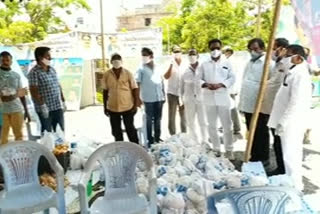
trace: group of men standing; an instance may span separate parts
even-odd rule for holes
[[[64,131],[64,111],[66,107],[61,87],[59,83],[57,74],[53,67],[50,66],[51,57],[50,52],[50,48],[46,47],[39,47],[35,49],[35,58],[37,63],[30,71],[27,76],[32,99],[35,109],[41,124],[41,132],[48,131],[48,132],[55,131],[58,124]],[[0,87],[1,109],[1,115],[3,119],[1,133],[1,144],[7,143],[8,141],[10,129],[12,129],[16,141],[20,141],[23,140],[23,126],[25,118],[29,122],[31,120],[28,109],[26,96],[28,92],[27,85],[23,85],[21,75],[12,69],[12,61],[13,57],[8,51],[3,51],[0,55],[0,59],[1,63],[0,68]]]
[[[242,76],[239,105],[237,110],[234,100],[237,93],[234,89],[238,74],[237,66],[231,61],[232,49],[226,49],[223,54],[222,43],[219,39],[209,40],[208,47],[210,54],[209,59],[200,64],[198,51],[194,49],[188,50],[188,61],[187,65],[183,62],[181,48],[176,45],[173,49],[173,56],[168,70],[164,73],[154,61],[154,56],[152,50],[144,47],[141,52],[142,64],[134,75],[122,67],[122,57],[118,54],[114,54],[111,58],[112,68],[104,74],[103,82],[104,92],[104,106],[105,114],[109,116],[113,135],[116,141],[123,141],[121,125],[122,119],[130,142],[138,143],[139,139],[134,124],[134,116],[138,108],[143,104],[146,117],[145,123],[148,146],[161,141],[161,122],[163,105],[167,100],[168,106],[169,133],[172,135],[176,134],[176,115],[179,111],[180,121],[180,131],[188,133],[191,137],[214,151],[215,156],[221,156],[221,141],[223,141],[225,152],[224,156],[230,159],[234,159],[233,150],[233,141],[234,135],[240,135],[240,126],[238,114],[238,110],[243,114],[245,118],[247,129],[249,129],[260,87],[264,64],[266,59],[264,42],[259,37],[249,41],[247,48],[251,56]],[[251,155],[251,161],[262,161],[266,168],[269,163],[270,129],[273,135],[274,145],[277,162],[277,169],[270,174],[287,174],[291,176],[298,189],[302,189],[302,148],[303,134],[305,129],[303,119],[305,114],[309,111],[311,98],[311,80],[304,48],[298,45],[290,45],[286,39],[280,37],[275,42],[266,94],[264,98],[255,133]],[[166,92],[164,86],[164,80],[168,80]],[[223,140],[219,136],[219,131],[223,131]],[[196,117],[199,127],[195,125]]]
[[[254,112],[266,58],[264,42],[259,37],[249,41],[247,47],[251,57],[244,70],[242,78],[237,79],[239,72],[238,67],[232,60],[233,51],[229,48],[222,51],[222,42],[218,39],[209,40],[208,47],[210,54],[210,58],[200,64],[198,50],[192,49],[188,51],[188,64],[182,60],[182,49],[176,45],[173,49],[173,56],[167,72],[162,72],[160,66],[154,62],[154,55],[152,49],[146,48],[141,49],[142,64],[134,75],[123,67],[122,57],[118,54],[112,55],[111,60],[112,68],[103,74],[103,82],[104,114],[109,117],[113,135],[116,141],[123,141],[123,132],[121,126],[122,120],[130,142],[139,143],[139,138],[134,123],[134,117],[139,107],[144,106],[147,143],[149,147],[153,144],[161,141],[161,122],[163,105],[167,100],[168,106],[168,128],[171,135],[176,134],[176,115],[179,111],[180,121],[180,131],[188,133],[191,137],[213,151],[216,156],[221,156],[221,140],[225,148],[224,156],[230,159],[234,159],[233,150],[233,137],[240,134],[240,124],[237,110],[243,113],[248,130]],[[277,169],[269,174],[287,174],[291,176],[297,188],[302,191],[302,150],[303,136],[307,127],[305,119],[309,114],[312,93],[311,68],[307,62],[307,50],[300,45],[290,45],[285,38],[277,38],[274,44],[269,78],[266,91],[260,112],[254,137],[250,161],[261,161],[268,169],[269,159],[270,138],[272,139],[277,162]],[[49,47],[38,47],[35,51],[35,58],[37,63],[28,74],[29,87],[34,105],[41,123],[41,131],[55,131],[58,124],[64,131],[64,112],[66,108],[62,91],[56,72],[50,65],[51,57]],[[20,75],[12,70],[12,55],[5,51],[0,54],[0,93],[3,121],[1,137],[1,144],[7,143],[10,128],[12,128],[16,140],[23,140],[22,130],[24,119],[30,120],[26,99],[27,89],[22,83]],[[241,80],[241,85],[238,110],[234,100],[237,94],[235,83]],[[223,131],[223,140],[219,136],[219,131]],[[164,81],[168,79],[166,91]],[[194,124],[197,118],[198,127]]]

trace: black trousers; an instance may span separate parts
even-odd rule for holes
[[[256,130],[255,129],[253,144],[252,143],[251,157],[250,161],[268,161],[269,159],[269,150],[270,142],[269,129],[267,125],[269,119],[269,115],[260,113],[258,118]],[[253,114],[251,113],[244,113],[245,115],[246,125],[248,130],[249,130],[251,119]]]
[[[137,132],[137,131],[134,125],[134,116],[136,112],[137,111],[133,111],[129,110],[131,111],[121,112],[110,112],[109,110],[109,116],[112,132],[113,137],[114,135],[115,141],[123,141],[123,135],[121,127],[121,121],[123,120],[125,128],[128,138],[130,142],[139,143]]]
[[[277,165],[277,169],[276,169],[279,174],[285,174],[285,168],[283,158],[282,148],[281,144],[281,140],[280,136],[276,135],[275,134],[275,129],[272,128],[271,130],[274,138],[274,142],[273,146],[275,153],[276,161]]]
[[[41,134],[45,133],[43,132],[45,131],[50,132],[54,131],[55,133],[57,125],[59,125],[62,130],[64,131],[65,126],[64,121],[64,113],[62,109],[58,109],[60,110],[51,111],[49,112],[49,116],[48,118],[44,118],[42,114],[43,113],[37,112],[41,125]]]

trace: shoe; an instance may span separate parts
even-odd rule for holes
[[[271,167],[271,164],[269,160],[264,160],[266,161],[261,161],[265,170],[266,171],[270,171]]]
[[[203,147],[207,153],[213,150],[212,149],[212,148],[210,144],[206,142],[203,142],[202,146],[203,144]]]
[[[219,158],[220,156],[221,158],[221,151],[218,151],[214,150],[213,152],[215,156]]]
[[[234,134],[233,134],[235,138],[236,139],[240,140],[244,139],[242,134],[239,132],[234,132]]]
[[[311,143],[310,139],[304,139],[303,142],[303,144],[311,144]]]
[[[268,172],[267,170],[267,176],[273,176],[285,174],[284,172],[278,169],[273,170]]]
[[[230,160],[235,160],[234,154],[233,151],[226,151],[225,155],[225,159],[226,158]]]

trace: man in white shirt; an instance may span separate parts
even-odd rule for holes
[[[290,45],[287,49],[286,57],[283,59],[285,74],[283,81],[274,101],[273,106],[268,125],[270,127],[276,129],[276,135],[280,136],[281,140],[281,145],[283,153],[283,157],[285,168],[285,173],[293,179],[296,188],[299,190],[303,190],[302,176],[303,140],[303,136],[306,129],[306,123],[304,122],[311,104],[311,77],[309,73],[308,65],[304,59],[305,57],[305,53],[302,46],[298,45]]]
[[[180,122],[180,124],[181,132],[185,133],[186,131],[186,123],[185,114],[180,97],[180,82],[181,76],[184,71],[183,65],[182,62],[182,57],[181,48],[178,46],[174,46],[173,51],[174,55],[168,71],[165,73],[164,78],[168,80],[167,94],[168,100],[169,125],[168,126],[170,135],[175,135],[176,133],[176,125],[175,123],[177,108],[179,108]]]
[[[230,110],[231,106],[231,102],[228,90],[235,82],[235,76],[233,72],[232,73],[232,68],[229,62],[221,59],[221,53],[222,43],[219,39],[214,39],[209,42],[209,48],[211,52],[210,54],[211,56],[209,60],[201,64],[199,71],[199,76],[198,76],[203,93],[203,102],[206,107],[207,119],[208,119],[210,140],[213,144],[213,148],[216,156],[221,156],[220,141],[218,134],[217,123],[219,117],[224,133],[224,144],[226,152],[225,156],[230,159],[234,159],[233,152],[232,127],[231,112]]]
[[[243,137],[241,134],[241,126],[238,111],[236,102],[239,91],[240,77],[239,79],[239,69],[238,67],[236,72],[235,70],[236,70],[234,65],[236,65],[236,63],[233,56],[234,52],[232,48],[230,46],[226,46],[223,48],[223,52],[225,57],[230,63],[231,64],[236,77],[236,81],[234,85],[231,87],[229,92],[231,97],[233,101],[233,107],[231,110],[231,116],[233,124],[233,134],[239,139],[243,139]]]
[[[320,75],[320,69],[316,62],[316,58],[315,56],[311,56],[311,50],[309,48],[305,47],[304,50],[306,54],[306,59],[308,63],[309,67],[309,70],[310,74],[316,76]],[[309,126],[306,131],[304,137],[304,144],[310,144],[310,139],[311,127]],[[312,82],[312,88],[314,91],[315,86]],[[308,117],[311,117],[311,112],[309,111],[310,112],[310,116]],[[312,92],[313,94],[313,91]]]
[[[272,56],[272,59],[275,63],[274,67],[273,65],[271,76],[267,83],[266,89],[260,112],[263,114],[270,116],[274,100],[277,93],[282,84],[285,75],[282,60],[286,53],[286,49],[289,44],[288,40],[284,38],[276,38],[274,44]],[[279,136],[275,135],[275,130],[271,129],[273,136],[273,146],[276,158],[277,168],[268,175],[272,175],[285,174],[281,145],[281,140]],[[263,123],[264,126],[267,126],[267,123]]]
[[[265,46],[264,41],[258,38],[256,38],[249,41],[247,46],[249,51],[251,55],[251,60],[248,62],[243,75],[241,89],[240,93],[239,110],[240,112],[244,113],[245,118],[246,122],[247,130],[249,130],[252,116],[255,110],[256,102],[258,95],[260,87],[263,71],[265,60],[265,53],[264,55]],[[269,166],[269,139],[270,139],[268,126],[267,128],[266,124],[268,123],[269,115],[264,114],[260,113],[258,118],[256,130],[254,134],[254,138],[251,153],[251,157],[250,161],[262,161],[262,162],[266,168]],[[269,68],[272,68],[272,62]]]
[[[208,139],[207,132],[207,123],[205,115],[204,107],[202,103],[202,98],[199,85],[196,76],[198,72],[199,64],[198,60],[199,56],[197,51],[194,49],[190,49],[188,55],[190,65],[182,76],[180,85],[181,89],[181,95],[185,109],[187,126],[188,129],[187,132],[192,138],[198,141],[199,140],[198,136],[196,132],[199,130],[195,125],[195,118],[197,115],[198,122],[200,129],[201,135],[201,139],[200,137],[202,143],[206,143]]]

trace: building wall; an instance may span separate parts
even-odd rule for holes
[[[156,25],[157,22],[162,18],[170,15],[170,13],[162,12],[158,12],[154,13],[146,13],[140,14],[124,15],[117,18],[118,22],[117,31],[121,31],[121,30],[125,29],[129,31],[135,30],[139,30],[149,28]]]

